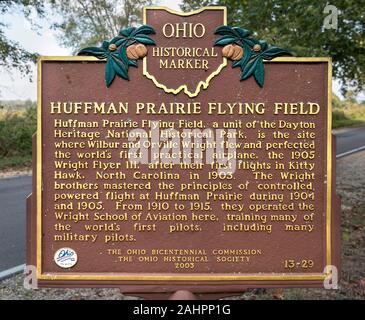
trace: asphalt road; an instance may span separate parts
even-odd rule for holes
[[[336,154],[341,154],[359,147],[365,146],[365,126],[361,126],[350,129],[337,130],[336,134],[337,142]]]
[[[25,199],[30,194],[31,190],[32,179],[31,176],[23,176],[15,178],[1,179],[0,182],[0,240],[0,271],[25,263],[25,230],[26,218],[25,214],[26,210]]]
[[[25,263],[25,200],[27,196],[31,191],[31,176],[23,176],[21,177],[6,179],[0,179],[0,222],[0,271]],[[339,130],[336,134],[337,138],[337,155],[365,145],[365,126],[355,128],[343,130]]]

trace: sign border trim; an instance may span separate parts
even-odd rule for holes
[[[108,274],[81,274],[59,273],[55,274],[49,273],[42,273],[42,192],[43,188],[42,171],[42,93],[42,63],[45,61],[74,61],[97,62],[105,62],[94,57],[76,56],[39,56],[37,63],[37,140],[36,157],[37,161],[36,166],[37,170],[36,185],[37,194],[36,201],[37,206],[36,215],[37,226],[36,239],[36,249],[37,278],[40,280],[97,280],[101,281],[116,280],[122,280],[126,281],[130,280],[139,281],[153,280],[176,281],[227,281],[231,280],[238,281],[242,280],[251,281],[303,281],[324,280],[332,275],[329,273],[319,273],[305,274],[301,273],[284,275],[286,273],[270,274],[263,273],[239,275],[223,274],[208,275],[203,273],[197,274],[170,274],[160,275],[144,273],[145,274],[118,274],[114,273]],[[331,221],[332,187],[332,134],[331,130],[332,126],[332,57],[279,57],[264,63],[288,62],[311,63],[327,62],[328,66],[327,83],[327,148],[326,193],[326,204],[325,255],[326,266],[332,265],[332,245]]]

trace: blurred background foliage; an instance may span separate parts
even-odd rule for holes
[[[269,0],[265,1],[257,0],[183,0],[182,10],[189,11],[205,6],[216,5],[227,6],[228,25],[242,27],[253,31],[255,36],[279,47],[289,49],[294,56],[311,57],[329,56],[333,58],[333,76],[340,81],[343,95],[348,91],[362,92],[365,88],[365,0]],[[337,9],[337,29],[326,29],[324,26],[325,18],[330,14],[323,12],[328,3]],[[331,14],[336,13],[331,10]]]
[[[24,101],[0,101],[0,168],[29,166],[31,164],[32,146],[32,136],[36,130],[36,103],[29,100]]]

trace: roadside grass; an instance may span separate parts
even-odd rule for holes
[[[36,129],[36,109],[34,105],[23,108],[3,105],[0,109],[0,170],[15,168],[31,167],[32,149],[32,136]]]
[[[12,169],[23,168],[30,168],[32,163],[32,156],[30,155],[23,155],[25,156],[21,156],[1,157],[0,160],[0,170]]]
[[[332,117],[332,128],[334,129],[356,125],[365,124],[365,103],[360,104],[355,101],[342,101],[335,97],[334,99]]]
[[[365,124],[365,118],[364,120],[356,119],[351,119],[345,118],[343,119],[334,119],[332,123],[332,129],[336,129],[358,125]]]

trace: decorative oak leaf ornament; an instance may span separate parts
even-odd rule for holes
[[[138,67],[137,60],[147,55],[147,49],[146,45],[155,45],[155,41],[147,35],[156,33],[151,26],[143,25],[137,28],[131,27],[120,30],[119,34],[110,41],[104,41],[101,47],[88,47],[83,49],[78,52],[78,55],[83,55],[94,56],[99,59],[107,59],[105,70],[105,81],[107,88],[111,85],[116,75],[124,79],[129,80],[128,73],[129,66]]]
[[[227,58],[233,60],[232,67],[234,68],[239,66],[242,70],[240,80],[244,80],[253,75],[257,83],[261,87],[263,88],[265,73],[263,60],[270,60],[276,57],[284,55],[292,55],[289,51],[274,46],[270,47],[268,45],[265,41],[255,39],[251,35],[251,31],[241,28],[222,25],[215,30],[215,33],[222,36],[215,41],[214,45],[219,46],[223,46],[222,55]]]

